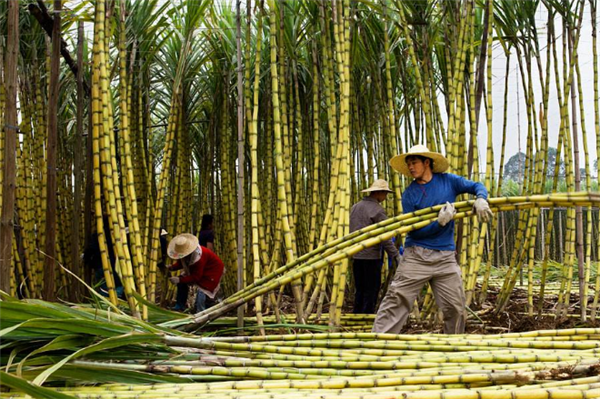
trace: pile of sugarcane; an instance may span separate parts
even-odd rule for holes
[[[366,248],[380,243],[398,234],[405,234],[413,230],[424,227],[436,220],[441,205],[394,217],[370,226],[328,243],[284,266],[227,298],[222,302],[213,307],[193,316],[188,320],[182,319],[174,321],[170,326],[180,326],[187,323],[202,324],[215,319],[261,295],[269,293],[292,282],[305,278],[304,296],[296,306],[301,308],[303,314],[311,314],[314,307],[318,302],[317,319],[321,313],[323,277],[327,269]],[[570,206],[590,206],[600,204],[600,194],[580,192],[576,193],[543,195],[523,197],[492,198],[488,201],[495,212],[517,209],[521,210],[534,209],[539,207]],[[518,277],[518,270],[511,268],[506,276],[510,288],[500,292],[498,299],[499,305],[496,311],[501,311],[506,304]],[[454,203],[457,210],[456,219],[472,216],[472,200]],[[463,270],[467,294],[472,293],[478,272],[477,268]],[[342,302],[329,307],[330,321],[340,321]],[[600,290],[596,280],[596,293],[592,306],[592,317],[595,318]],[[345,284],[337,282],[334,277],[333,286],[341,290],[345,289]],[[533,305],[533,292],[531,283],[528,301]],[[485,276],[491,273],[491,263],[487,262]],[[530,268],[527,274],[532,275],[534,269]],[[312,296],[305,295],[313,288]],[[338,298],[344,298],[342,293]],[[336,276],[341,279],[345,276]]]
[[[215,214],[215,249],[227,265],[221,288],[229,296],[243,286],[255,286],[286,265],[299,265],[332,248],[323,246],[347,238],[350,207],[376,178],[388,179],[394,193],[385,204],[388,216],[401,214],[401,192],[411,182],[391,169],[387,160],[419,143],[446,155],[454,173],[483,182],[493,198],[504,195],[503,182],[511,182],[519,196],[559,191],[595,190],[592,144],[600,154],[600,117],[596,23],[597,0],[520,2],[459,0],[443,1],[338,1],[292,0],[246,1],[234,9],[233,2],[136,0],[82,1],[67,9],[60,0],[0,2],[0,83],[0,167],[0,289],[19,297],[83,301],[87,293],[72,275],[93,283],[80,255],[91,241],[99,246],[104,280],[113,306],[119,302],[113,284],[120,276],[131,313],[149,319],[147,303],[172,298],[173,288],[159,272],[161,227],[171,236],[198,231],[202,213]],[[560,239],[564,261],[559,290],[559,312],[568,313],[575,265],[582,268],[581,296],[586,299],[590,266],[598,259],[597,208],[569,207]],[[291,280],[296,312],[301,319],[330,312],[329,323],[340,326],[339,307],[353,288],[346,253],[337,262]],[[497,249],[497,219],[488,226],[466,217],[456,235],[469,304],[485,300],[487,271]],[[510,262],[497,310],[505,307],[521,265],[528,264],[527,285],[533,288],[533,263],[550,261],[549,239],[560,234],[548,228],[543,236],[537,230],[544,221],[536,207],[519,213],[515,250],[503,258]],[[278,296],[270,293],[253,297],[253,310],[260,325],[263,314],[278,312]],[[519,141],[518,170],[504,170],[518,128],[528,132]],[[505,61],[504,102],[493,101],[500,88],[491,73]],[[59,51],[50,51],[49,26],[67,43]],[[594,96],[585,91],[581,81],[586,71],[593,75]],[[509,114],[509,103],[523,104],[523,118]],[[594,56],[590,63],[577,57],[591,45]],[[546,247],[541,257],[532,250],[543,241]],[[554,107],[560,108],[560,124],[553,121]],[[515,78],[523,89],[509,94]],[[528,314],[537,310],[531,293]],[[433,303],[428,295],[423,308],[430,309]]]
[[[1,366],[2,398],[21,398],[28,394],[39,398],[156,398],[160,397],[255,398],[299,397],[314,398],[526,398],[600,398],[600,329],[589,328],[489,335],[402,335],[363,333],[327,333],[226,337],[194,336],[138,320],[122,313],[107,302],[103,308],[73,307],[34,300],[17,302],[4,294],[0,303]]]

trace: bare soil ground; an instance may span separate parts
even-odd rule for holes
[[[539,296],[534,296],[535,311],[533,316],[529,316],[528,309],[527,289],[518,286],[514,289],[508,304],[504,310],[499,313],[495,312],[498,293],[498,288],[491,286],[485,302],[471,305],[468,315],[466,333],[475,334],[497,334],[502,333],[577,328],[600,328],[600,311],[596,320],[591,320],[590,311],[593,300],[593,293],[589,296],[587,318],[585,322],[581,322],[579,295],[571,294],[569,308],[559,316],[557,311],[558,299],[557,295],[545,294],[542,312],[538,312]],[[293,298],[289,290],[285,290],[280,300],[279,306],[280,314],[285,316],[285,320],[267,328],[267,334],[283,334],[295,332],[299,333],[321,329],[326,329],[328,322],[327,318],[329,310],[326,304],[322,311],[324,319],[316,322],[312,320],[309,324],[317,324],[321,327],[313,326],[305,328],[295,324],[295,308]],[[438,315],[422,320],[412,317],[403,329],[402,333],[416,334],[425,333],[442,333],[442,326],[441,315],[438,311]],[[340,331],[371,331],[371,322],[364,323],[356,322],[343,322]],[[341,315],[351,315],[353,308],[353,293],[347,293]],[[250,301],[245,316],[254,317],[253,301]],[[274,312],[265,306],[264,316],[272,316]],[[244,329],[243,334],[252,334],[256,327],[252,329]],[[234,318],[237,312],[232,310],[227,316]],[[223,329],[223,325],[214,324],[213,329]],[[228,332],[235,334],[241,332],[233,330]],[[255,324],[247,322],[246,327]],[[264,324],[274,323],[271,321]]]

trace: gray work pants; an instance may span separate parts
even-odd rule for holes
[[[431,284],[437,307],[442,310],[444,317],[444,334],[455,334],[464,333],[466,316],[465,311],[465,299],[460,268],[455,260],[455,251],[443,251],[433,250],[421,247],[407,247],[394,277],[380,306],[373,327],[373,332],[399,334],[407,320],[416,298],[427,281]]]

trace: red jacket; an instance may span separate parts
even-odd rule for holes
[[[224,272],[224,265],[221,259],[212,251],[205,247],[201,246],[202,252],[200,259],[189,267],[190,274],[185,276],[180,276],[180,283],[191,284],[196,284],[204,289],[212,292],[217,287]],[[183,268],[179,260],[169,267],[170,270],[179,270]]]

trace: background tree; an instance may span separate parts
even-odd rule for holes
[[[505,165],[504,168],[504,175],[506,179],[510,179],[521,183],[524,179],[524,175],[526,158],[525,153],[519,152],[511,157]]]

